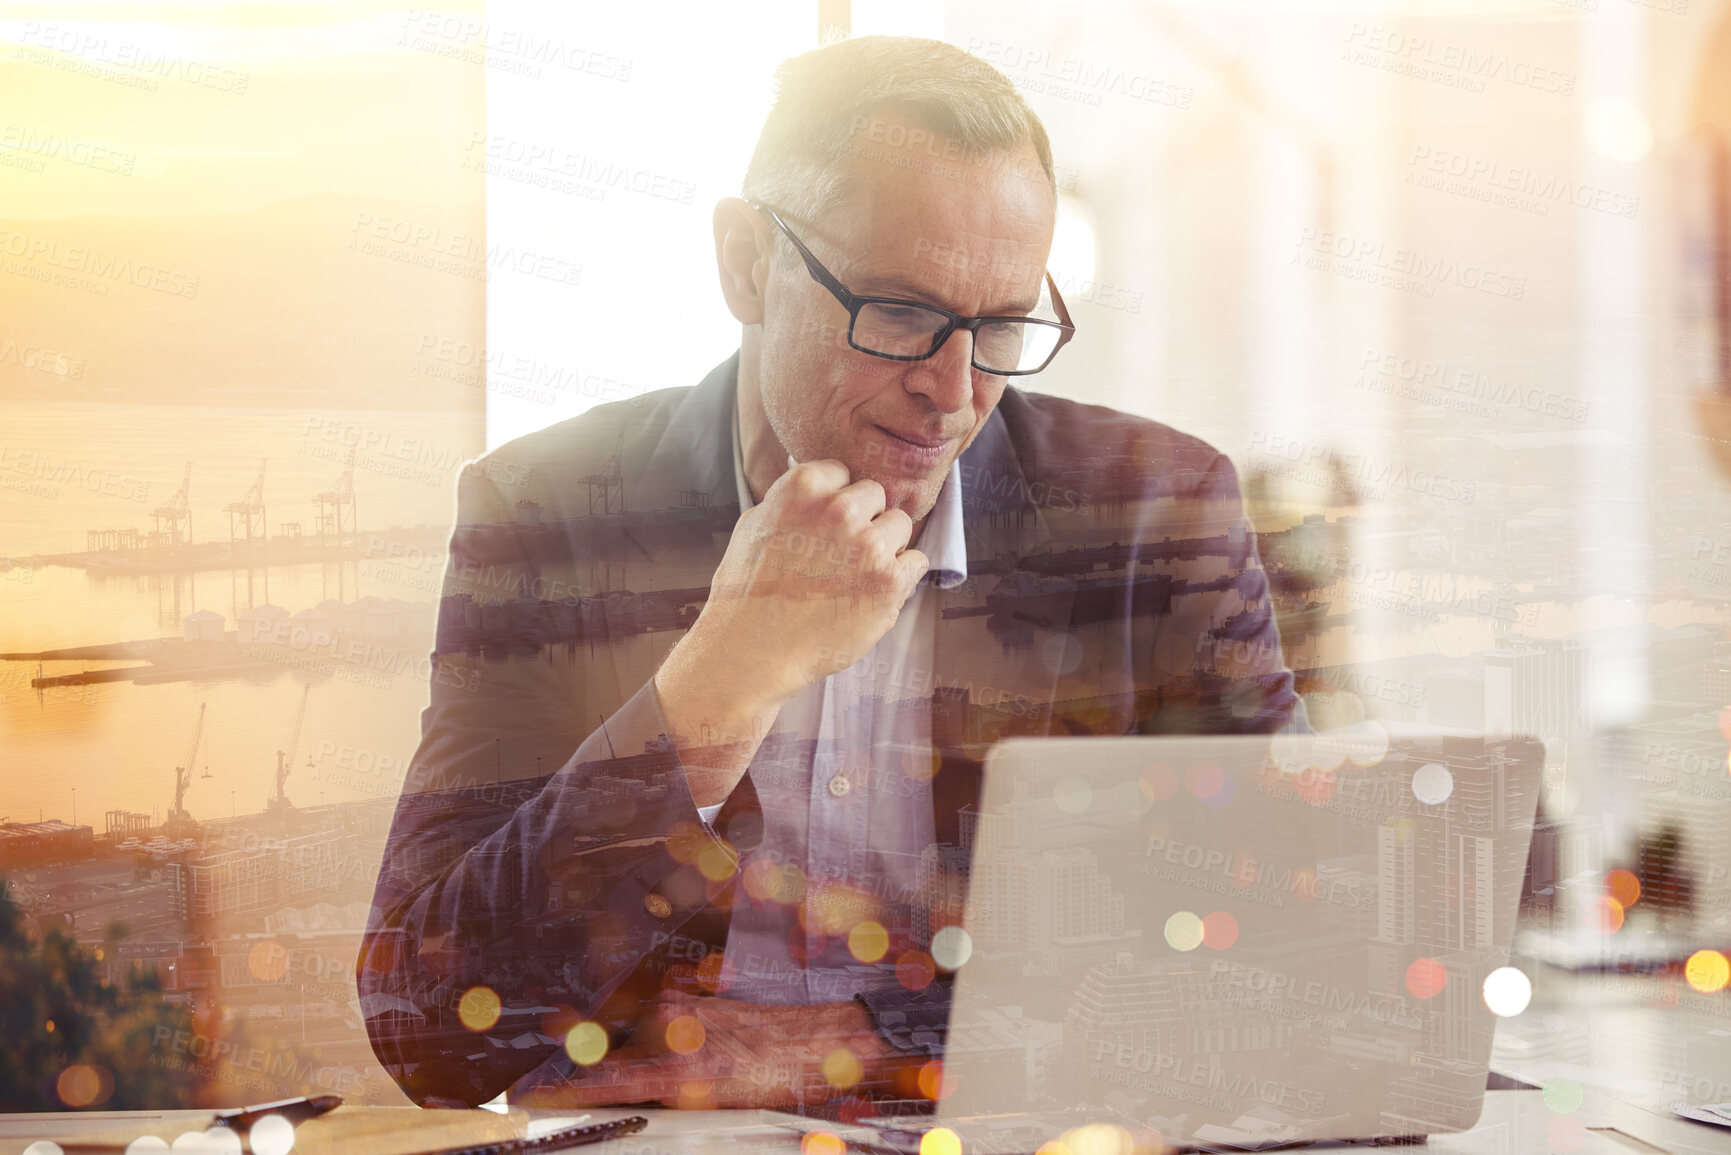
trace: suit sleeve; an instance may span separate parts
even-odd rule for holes
[[[1155,687],[1154,704],[1138,721],[1137,732],[1148,734],[1263,734],[1292,729],[1309,731],[1305,711],[1284,658],[1271,590],[1259,556],[1256,534],[1245,513],[1236,471],[1226,455],[1215,453],[1206,469],[1199,471],[1160,534],[1219,543],[1217,553],[1170,561],[1176,594],[1168,613],[1159,618],[1150,643],[1137,648],[1137,658],[1146,664],[1137,676],[1139,685]]]
[[[501,489],[480,472],[464,471],[438,624],[429,707],[422,714],[422,736],[393,819],[357,966],[361,1006],[374,1051],[391,1075],[414,1101],[484,1102],[563,1049],[566,1032],[579,1020],[599,1021],[615,1040],[629,1030],[627,983],[649,954],[717,896],[693,864],[706,855],[734,853],[700,821],[678,753],[663,738],[666,728],[651,680],[619,689],[610,715],[579,720],[576,703],[592,681],[618,677],[604,647],[554,646],[512,615],[534,600],[535,565],[512,540],[511,513]]]

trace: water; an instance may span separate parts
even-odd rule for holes
[[[483,447],[478,414],[78,405],[10,403],[0,445],[0,557],[84,550],[87,528],[152,528],[151,510],[171,501],[188,459],[194,462],[190,495],[194,541],[228,540],[226,506],[253,484],[261,455],[269,458],[264,494],[271,531],[293,519],[314,530],[312,495],[333,487],[353,444],[358,450],[354,479],[361,533],[395,525],[450,524],[457,469]],[[0,663],[0,819],[66,818],[103,830],[103,810],[124,809],[161,815],[172,802],[175,766],[185,763],[201,702],[207,706],[204,730],[185,804],[196,819],[258,812],[274,789],[275,751],[285,745],[306,684],[313,684],[287,794],[302,806],[393,795],[415,746],[428,685],[410,673],[354,679],[279,668],[221,681],[94,685],[32,690],[35,664]],[[330,597],[349,602],[364,594],[410,602],[416,651],[427,649],[439,577],[437,566],[415,573],[354,561],[179,575],[95,575],[61,566],[0,571],[0,651],[24,651],[181,635],[183,618],[197,608],[221,613],[232,631],[237,613],[268,601],[294,613]],[[103,663],[48,663],[44,673],[72,672]]]

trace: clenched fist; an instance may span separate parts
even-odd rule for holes
[[[659,669],[653,681],[666,718],[676,736],[704,746],[726,745],[730,752],[720,767],[687,767],[693,796],[699,806],[722,801],[737,782],[782,705],[814,681],[852,665],[887,633],[930,563],[924,552],[908,547],[913,522],[901,509],[887,508],[884,488],[874,480],[852,481],[845,465],[833,459],[795,464],[768,489],[763,501],[742,515],[712,581],[708,599],[697,621]]]

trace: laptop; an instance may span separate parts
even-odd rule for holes
[[[1482,1110],[1495,1019],[1484,992],[1520,978],[1504,971],[1519,903],[1543,763],[1541,742],[1370,723],[1325,736],[1008,739],[988,752],[979,807],[963,815],[969,897],[959,926],[931,926],[933,956],[954,968],[954,991],[940,1100],[920,1115],[881,1114],[844,1129],[851,1144],[918,1152],[929,1131],[947,1127],[966,1151],[1033,1152],[1052,1139],[1063,1149],[1263,1149],[1322,1141],[1398,1141],[1473,1127]]]

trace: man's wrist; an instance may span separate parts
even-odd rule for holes
[[[650,680],[670,736],[681,750],[688,787],[698,807],[723,803],[745,772],[760,743],[773,724],[780,704],[766,705],[746,697],[739,683],[702,668],[689,653],[681,654],[678,645]]]

